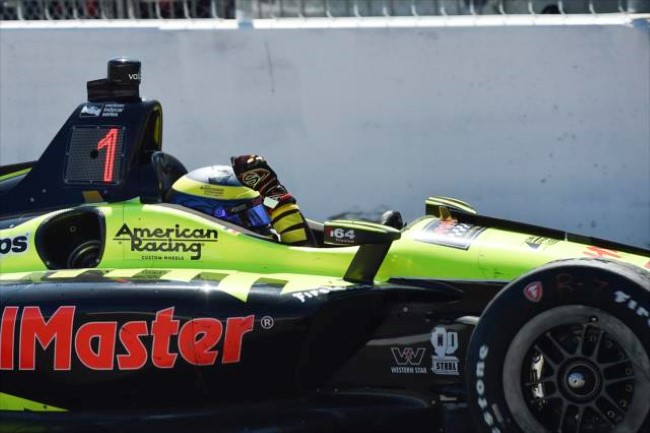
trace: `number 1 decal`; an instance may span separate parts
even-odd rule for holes
[[[104,175],[103,182],[112,182],[113,178],[113,173],[115,154],[115,150],[117,142],[117,138],[118,128],[113,128],[97,143],[97,150],[106,149],[106,156],[104,166]]]

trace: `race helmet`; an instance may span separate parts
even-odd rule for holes
[[[264,235],[270,234],[270,219],[263,203],[263,199],[258,192],[241,184],[234,173],[232,167],[219,165],[197,169],[181,177],[172,185],[168,197],[169,202],[187,207],[222,220],[227,221]]]

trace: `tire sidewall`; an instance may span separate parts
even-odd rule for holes
[[[468,404],[472,410],[477,428],[481,431],[494,433],[521,432],[508,408],[503,389],[503,372],[504,360],[511,342],[522,327],[532,318],[546,311],[562,305],[581,305],[593,307],[607,312],[624,323],[642,343],[645,352],[650,356],[650,305],[649,273],[609,262],[573,260],[551,264],[523,276],[506,286],[487,306],[471,339],[467,357]],[[525,289],[531,285],[535,289],[526,296]]]

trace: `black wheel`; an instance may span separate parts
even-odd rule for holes
[[[648,430],[650,421],[650,273],[631,266],[597,260],[572,260],[553,263],[525,275],[511,283],[498,294],[486,308],[472,337],[467,357],[468,401],[480,431],[495,433],[519,432],[532,433],[560,432],[583,433],[634,433]]]
[[[90,240],[79,245],[72,251],[68,257],[67,264],[67,269],[92,268],[98,265],[101,249],[101,243],[97,240]]]

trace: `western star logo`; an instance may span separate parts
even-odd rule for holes
[[[216,242],[218,237],[218,232],[214,229],[198,229],[182,228],[178,223],[172,228],[130,228],[125,222],[115,235],[114,241],[128,241],[130,244],[130,249],[135,252],[164,253],[192,253],[191,260],[197,260],[201,258],[202,254],[202,248],[206,242]]]
[[[398,365],[391,366],[391,373],[396,374],[426,374],[427,370],[421,366],[426,350],[427,349],[421,347],[419,348],[406,347],[402,348],[398,347],[392,347],[391,350],[394,362]]]

